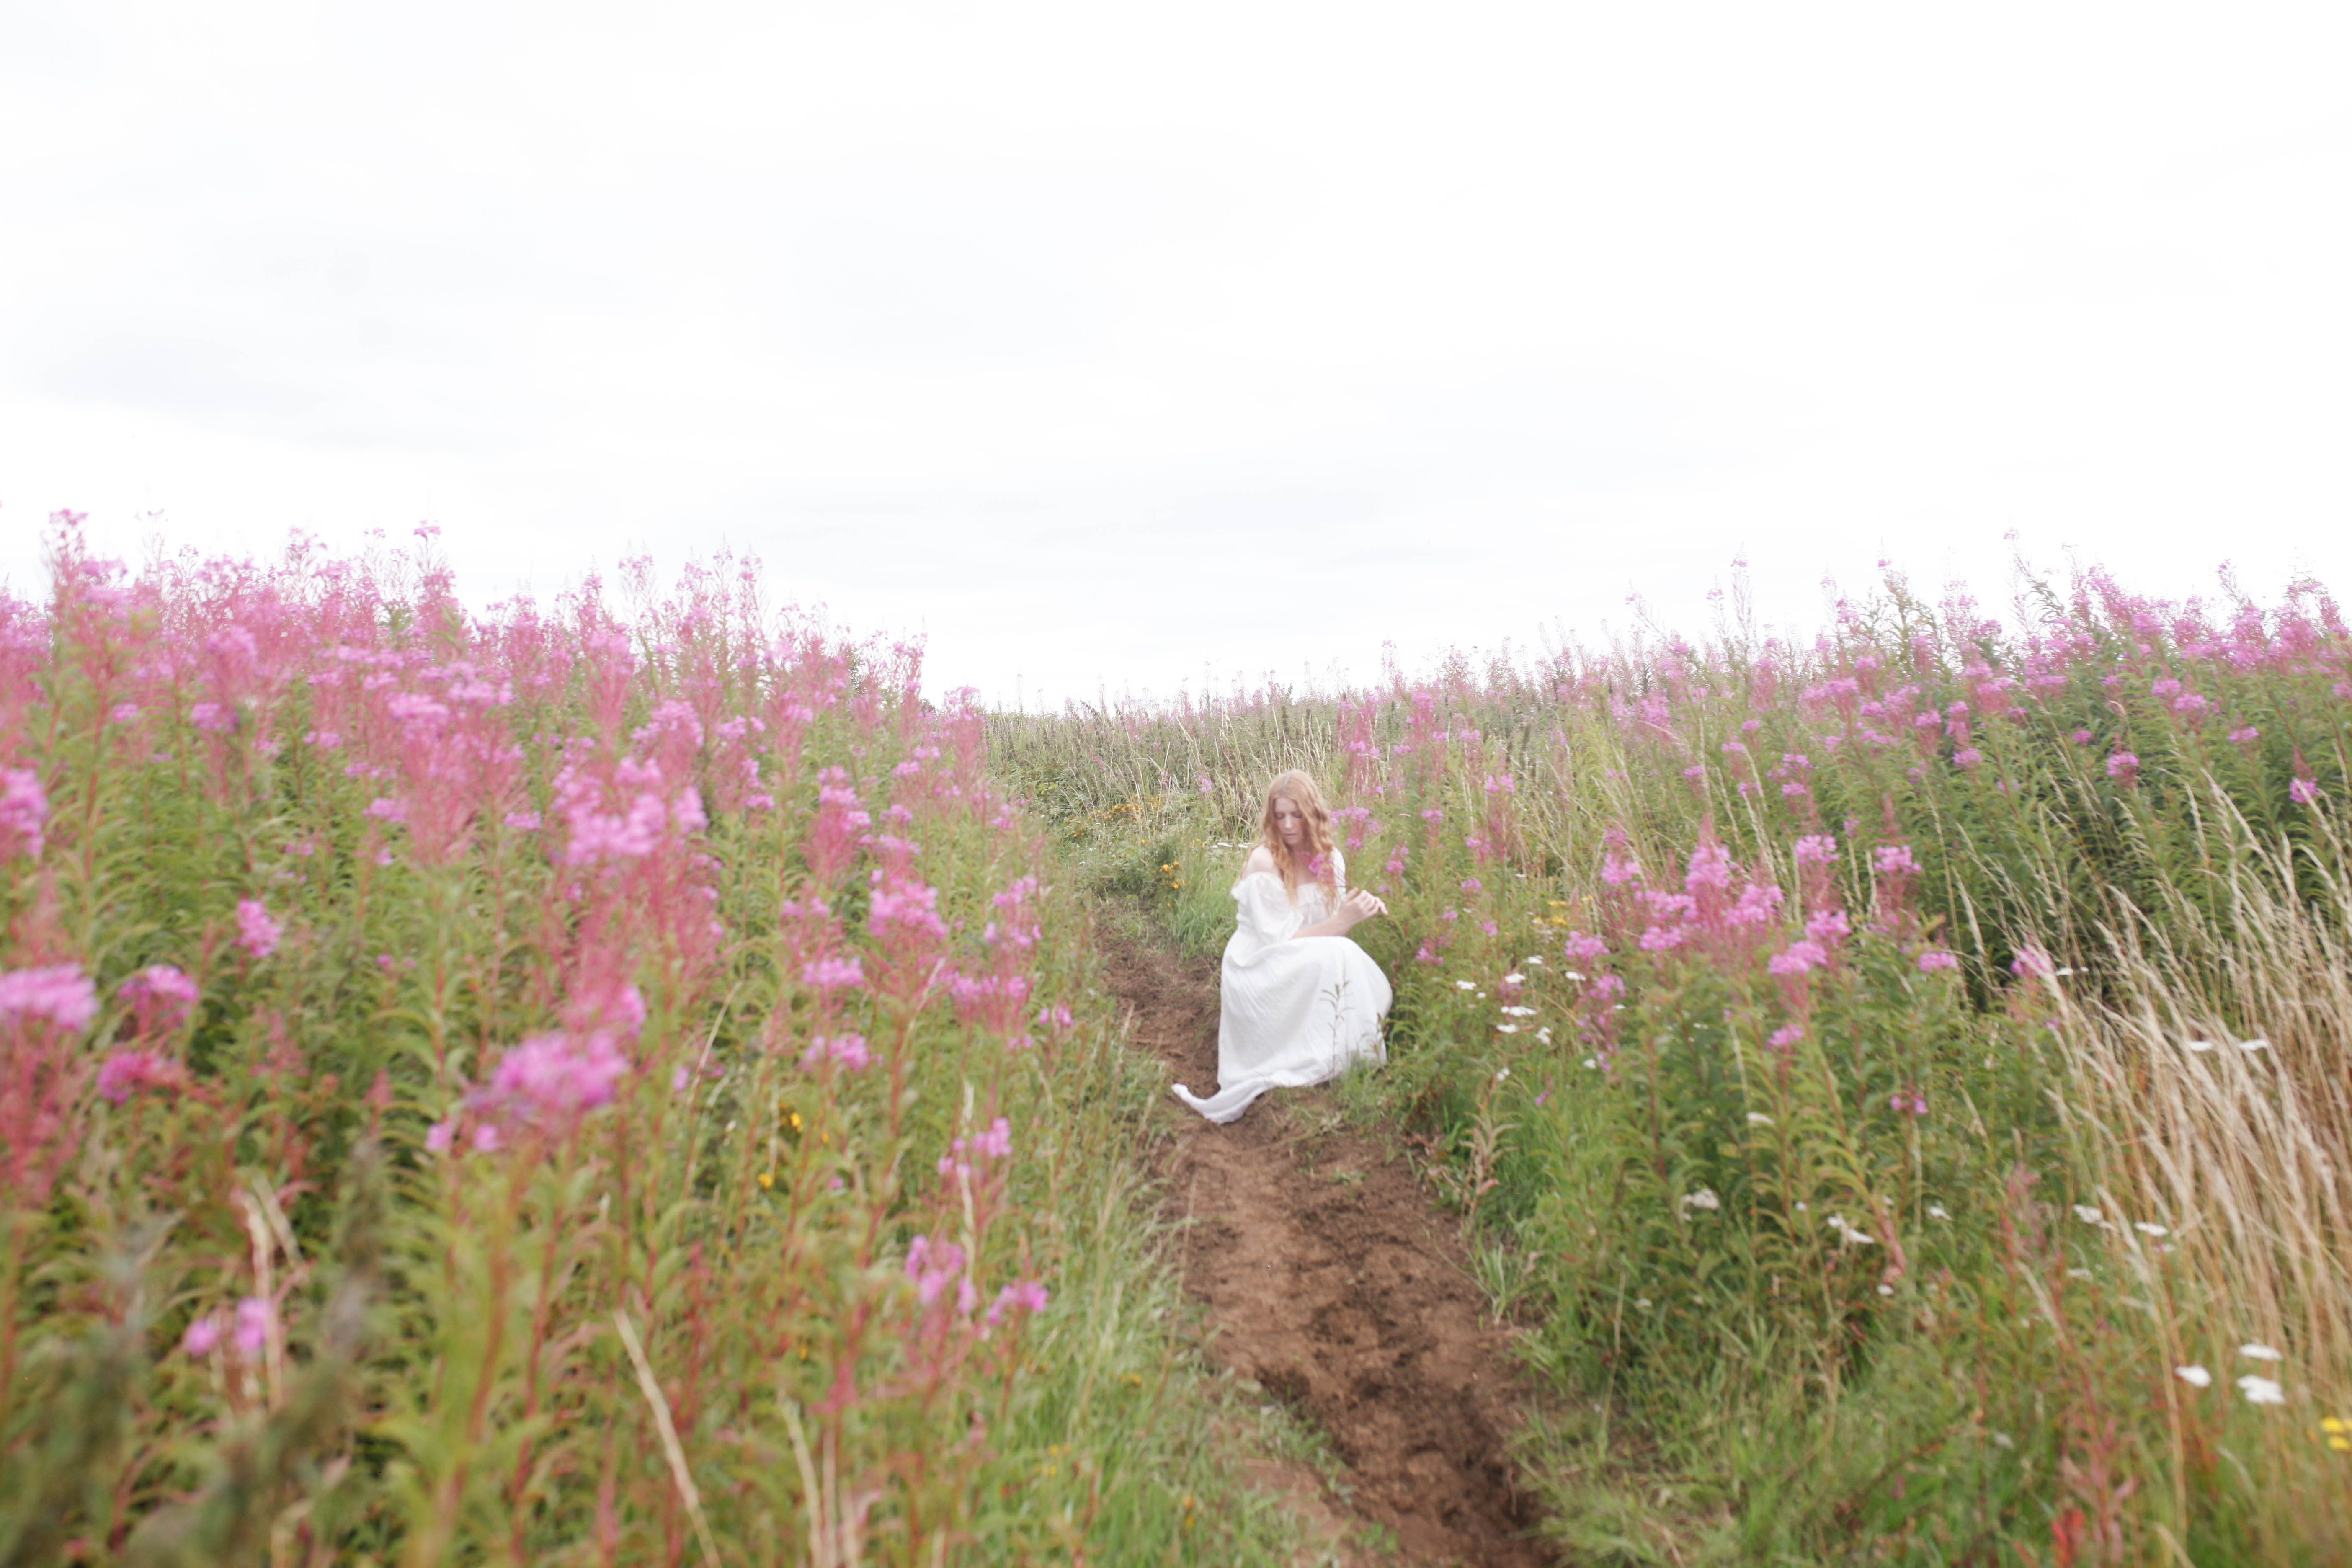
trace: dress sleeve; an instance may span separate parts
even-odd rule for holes
[[[1301,910],[1291,902],[1278,876],[1261,872],[1244,876],[1232,889],[1237,907],[1237,926],[1227,951],[1227,962],[1246,965],[1270,947],[1288,940],[1305,922]]]

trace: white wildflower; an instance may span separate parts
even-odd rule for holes
[[[1526,977],[1522,973],[1515,972],[1505,974],[1502,983],[1508,985],[1516,985],[1523,984]]]
[[[1598,1069],[1600,1065],[1595,1058],[1589,1057],[1583,1059],[1582,1065],[1586,1068],[1591,1069]]]
[[[2077,1218],[2084,1223],[2103,1226],[2108,1223],[2100,1209],[2095,1206],[2079,1204],[2073,1205],[2074,1212]]]
[[[1552,1035],[1549,1026],[1539,1027],[1536,1032],[1537,1038],[1543,1043],[1549,1045],[1551,1041]]]
[[[2286,1402],[2282,1385],[2274,1380],[2253,1374],[2246,1374],[2234,1381],[2249,1404],[2260,1405],[2282,1405]]]
[[[1930,1204],[1926,1211],[1930,1216],[1939,1220],[1949,1221],[1951,1216],[1942,1205],[1937,1204]]]
[[[1636,1299],[1634,1304],[1637,1309],[1646,1310],[1652,1307],[1652,1301],[1645,1297]]]
[[[2242,1051],[2250,1053],[2271,1048],[2270,1043],[2266,1038],[2257,1037],[2238,1042],[2238,1047]]]
[[[2151,1237],[2161,1237],[2168,1234],[2167,1226],[2147,1222],[2135,1222],[2133,1229]]]
[[[2240,1353],[2247,1358],[2270,1363],[2284,1362],[2283,1352],[2268,1344],[2254,1342],[2240,1346]]]
[[[1463,991],[1475,991],[1476,988],[1475,981],[1460,980],[1454,983],[1457,989]]]
[[[1685,1207],[1711,1212],[1717,1210],[1720,1205],[1718,1196],[1710,1188],[1702,1188],[1685,1194],[1681,1201]]]
[[[1751,1111],[1747,1113],[1747,1121],[1749,1125],[1769,1127],[1775,1125],[1773,1120],[1768,1115],[1762,1112]]]
[[[1537,1009],[1529,1006],[1515,1005],[1500,1006],[1499,1011],[1507,1016],[1516,1017],[1527,1017],[1535,1016]]]
[[[1570,982],[1583,983],[1587,978],[1582,973],[1571,970],[1563,971],[1563,977]]]
[[[1493,1081],[1498,1084],[1507,1080],[1510,1075],[1510,1070],[1507,1066],[1498,1069],[1494,1076]]]
[[[2210,1386],[2212,1380],[2210,1373],[2201,1365],[2189,1364],[2175,1367],[2174,1372],[2179,1379],[2194,1387],[2201,1389]]]
[[[2187,1048],[2193,1053],[2202,1053],[2210,1051],[2215,1048],[2212,1041],[2196,1037],[2186,1042]]]
[[[1895,1293],[1894,1288],[1890,1284],[1881,1283],[1876,1288],[1879,1294],[1884,1297],[1892,1297]]]
[[[1515,1023],[1504,1023],[1496,1026],[1498,1032],[1508,1034],[1515,1034],[1519,1032],[1521,1026]]]
[[[1525,964],[1541,967],[1546,965],[1546,961],[1540,954],[1530,954],[1524,961]]]

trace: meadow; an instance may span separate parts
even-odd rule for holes
[[[2352,725],[2352,632],[2316,584],[2259,605],[2225,579],[2210,601],[2161,602],[2093,571],[2057,584],[2030,577],[2000,615],[1958,591],[1928,599],[1897,574],[1836,603],[1820,637],[1797,644],[1762,634],[1738,587],[1697,643],[1647,624],[1608,647],[1445,664],[1344,693],[1260,690],[989,720],[994,764],[1098,893],[1146,906],[1170,942],[1213,953],[1231,924],[1228,888],[1274,772],[1299,765],[1325,781],[1353,876],[1394,911],[1355,932],[1396,979],[1389,1066],[1342,1085],[1355,1117],[1406,1138],[1473,1234],[1480,1279],[1545,1390],[1519,1455],[1572,1562],[2320,1564],[2352,1558],[2352,879],[2342,823]]]
[[[1102,994],[1086,913],[1031,821],[988,775],[983,716],[966,694],[925,695],[917,650],[856,640],[764,601],[754,568],[719,562],[658,589],[644,561],[552,601],[466,608],[429,536],[341,559],[301,541],[268,563],[164,554],[136,571],[95,556],[60,517],[47,602],[0,601],[0,1563],[872,1563],[1281,1561],[1291,1525],[1234,1477],[1230,1449],[1282,1438],[1202,1362],[1140,1171],[1160,1068],[1129,1049]]]
[[[2003,615],[1887,577],[1801,647],[1760,634],[1737,593],[1697,644],[1649,626],[1611,647],[1390,672],[1378,688],[1021,715],[922,689],[919,649],[860,639],[771,602],[750,563],[691,565],[665,587],[643,561],[553,599],[467,608],[429,538],[341,558],[299,540],[277,560],[98,560],[60,518],[47,601],[0,607],[0,1563],[1297,1562],[1297,1525],[1242,1477],[1249,1456],[1311,1441],[1204,1356],[1149,1173],[1166,1070],[1134,1048],[1105,985],[1098,922],[1139,912],[1164,943],[1213,955],[1267,777],[1295,764],[1326,780],[1354,877],[1393,910],[1356,933],[1397,983],[1388,1067],[1343,1080],[1333,1103],[1403,1145],[1471,1237],[1478,1279],[1539,1388],[1517,1456],[1571,1562],[2325,1564],[2352,1555],[2352,982],[2346,841],[2352,633],[2315,585],[2273,604],[2154,602],[2099,574],[2027,588]]]

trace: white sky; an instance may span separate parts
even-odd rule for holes
[[[1599,632],[1639,590],[1666,623],[1700,630],[1706,593],[1744,549],[1771,619],[1815,623],[1825,573],[1857,584],[1879,558],[2004,599],[2009,531],[2047,563],[2072,550],[2157,593],[2198,592],[2225,557],[2266,598],[2296,569],[2352,588],[2352,12],[2340,5],[466,5],[0,4],[0,574],[32,587],[47,510],[87,510],[100,542],[134,556],[146,537],[265,551],[298,524],[336,543],[433,519],[470,595],[542,593],[642,549],[668,565],[725,542],[761,554],[777,588],[866,630],[928,632],[934,686],[971,682],[1001,701],[1376,668],[1383,641],[1417,664],[1446,647]]]

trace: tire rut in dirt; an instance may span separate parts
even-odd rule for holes
[[[1259,1100],[1238,1122],[1216,1128],[1169,1100],[1173,1138],[1162,1170],[1175,1214],[1189,1221],[1181,1255],[1185,1287],[1208,1308],[1213,1354],[1319,1426],[1350,1471],[1353,1511],[1391,1530],[1413,1563],[1531,1568],[1558,1560],[1528,1534],[1537,1521],[1530,1501],[1517,1488],[1505,1446],[1527,1392],[1507,1355],[1507,1335],[1488,1326],[1453,1220],[1435,1211],[1396,1142],[1339,1128],[1336,1116],[1315,1114],[1316,1091],[1278,1092]],[[1109,984],[1134,1010],[1137,1036],[1195,1090],[1215,1082],[1218,968],[1143,943],[1110,945]]]

